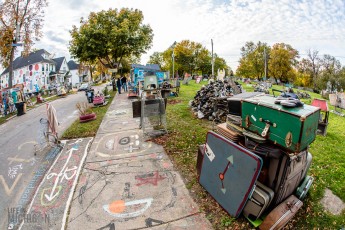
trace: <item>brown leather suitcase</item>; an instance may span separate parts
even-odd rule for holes
[[[281,229],[294,217],[298,210],[302,207],[303,203],[303,202],[293,195],[291,195],[285,200],[271,211],[265,218],[261,225],[258,227],[262,230],[277,230]]]
[[[203,159],[205,151],[205,144],[201,144],[203,145],[199,145],[198,149],[197,162],[196,166],[197,170],[198,177],[200,175],[202,164]]]

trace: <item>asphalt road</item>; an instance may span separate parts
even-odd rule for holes
[[[42,105],[34,109],[30,110],[24,115],[19,117],[15,117],[7,122],[0,126],[0,208],[0,226],[7,226],[9,214],[8,213],[13,211],[18,205],[19,200],[25,200],[29,201],[31,197],[22,196],[24,191],[33,191],[35,188],[28,189],[29,182],[32,181],[35,175],[35,181],[39,181],[45,175],[38,175],[37,171],[44,165],[48,169],[54,158],[47,162],[47,149],[43,152],[37,145],[42,139],[42,131],[43,127],[40,123],[40,118],[46,118],[46,106]],[[74,120],[78,118],[78,112],[75,106],[78,101],[87,101],[84,91],[76,94],[66,96],[68,97],[58,99],[50,103],[53,105],[57,112],[57,117],[60,124],[58,130],[59,136],[72,124]],[[39,151],[35,157],[34,153]]]

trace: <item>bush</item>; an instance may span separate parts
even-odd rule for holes
[[[103,92],[104,96],[110,95],[109,94],[109,92],[108,87],[105,87],[102,92]]]

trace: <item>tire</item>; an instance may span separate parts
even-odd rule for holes
[[[59,142],[57,136],[52,134],[53,133],[48,133],[47,136],[47,142],[48,142],[47,144],[51,146],[57,145]]]

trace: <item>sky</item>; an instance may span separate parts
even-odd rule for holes
[[[307,50],[318,50],[320,56],[328,54],[337,58],[345,66],[345,0],[339,0],[49,0],[49,5],[45,11],[43,32],[44,36],[34,47],[38,49],[43,48],[57,57],[64,56],[69,60],[68,44],[71,38],[69,32],[74,24],[79,27],[81,17],[87,18],[90,12],[126,7],[141,10],[144,16],[143,24],[149,24],[153,30],[154,35],[152,47],[147,53],[142,56],[141,64],[146,64],[151,54],[156,51],[162,52],[171,46],[175,41],[179,42],[186,39],[200,43],[206,48],[211,50],[211,38],[213,42],[214,52],[226,60],[227,64],[234,70],[236,70],[241,53],[240,49],[249,41],[256,43],[259,41],[264,42],[271,46],[282,42],[290,45],[299,51],[301,58],[306,57]]]

